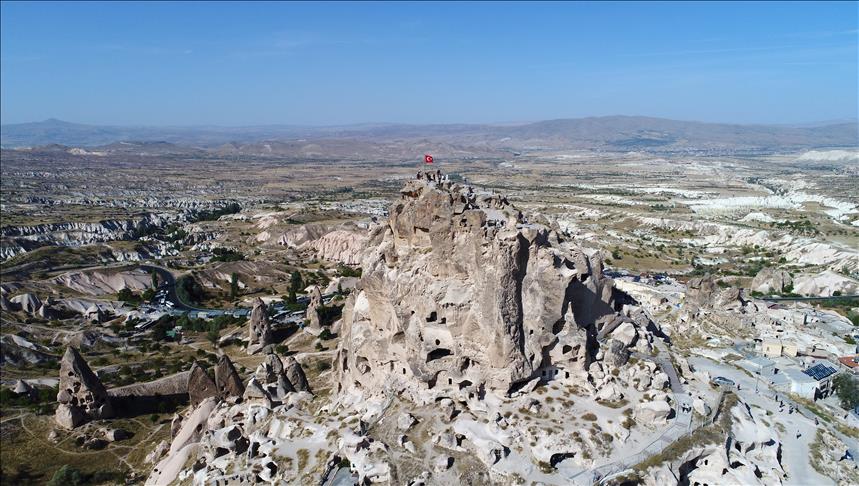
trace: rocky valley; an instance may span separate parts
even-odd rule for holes
[[[855,484],[859,417],[855,412],[859,303],[859,168],[855,152],[825,145],[774,150],[752,142],[617,150],[612,144],[567,143],[540,134],[540,149],[514,138],[508,144],[476,147],[484,127],[459,133],[432,166],[400,156],[425,147],[404,131],[395,149],[352,145],[359,156],[346,158],[327,139],[312,156],[277,144],[193,147],[149,142],[92,146],[14,148],[2,150],[2,447],[3,482],[37,484],[73,471],[93,484],[645,484]]]

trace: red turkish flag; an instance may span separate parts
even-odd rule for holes
[[[432,164],[434,159],[433,158],[431,155],[427,154],[424,155],[425,163],[428,164]]]

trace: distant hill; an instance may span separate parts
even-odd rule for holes
[[[222,153],[300,152],[310,150],[306,146],[336,147],[337,153],[373,153],[390,144],[410,146],[428,144],[449,144],[454,151],[485,151],[531,149],[677,150],[690,149],[761,149],[765,150],[808,149],[823,147],[859,147],[859,125],[854,121],[799,126],[779,125],[746,125],[694,122],[635,116],[609,116],[551,120],[515,125],[465,124],[410,125],[404,124],[370,124],[346,126],[314,127],[283,125],[247,127],[136,127],[84,125],[52,119],[41,122],[3,125],[0,129],[0,142],[5,148],[43,146],[53,144],[81,147],[98,147],[125,141],[146,142],[162,142],[176,146],[195,147]],[[355,143],[356,152],[344,146]]]
[[[40,122],[0,125],[0,144],[5,147],[39,146],[53,144],[88,147],[107,145],[122,141],[152,142],[157,141],[185,145],[193,145],[208,146],[226,143],[235,140],[246,141],[287,136],[300,136],[309,134],[299,127],[281,126],[224,128],[220,127],[181,127],[107,126],[79,124],[53,119]]]

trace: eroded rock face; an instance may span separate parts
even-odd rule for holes
[[[166,456],[157,463],[146,482],[147,485],[163,485],[170,484],[175,480],[188,458],[196,452],[200,438],[210,429],[209,417],[216,408],[218,403],[217,398],[211,397],[199,403],[181,424],[173,439],[169,448],[166,452]]]
[[[603,326],[616,319],[613,281],[602,276],[599,255],[588,256],[582,249],[567,244],[555,231],[543,225],[531,223],[501,196],[480,192],[436,178],[409,181],[401,192],[403,197],[390,208],[388,224],[374,229],[367,247],[374,248],[362,262],[363,276],[344,308],[341,334],[343,339],[335,360],[342,388],[358,394],[394,387],[406,390],[418,402],[429,400],[435,393],[480,393],[480,389],[508,392],[530,381],[586,369],[600,347],[596,338]],[[616,349],[616,361],[625,363],[626,355]]]
[[[313,285],[309,293],[309,303],[307,309],[306,315],[309,322],[308,326],[312,329],[317,330],[321,330],[321,324],[318,310],[322,303],[322,295],[318,286]]]
[[[746,302],[740,289],[734,288],[720,288],[715,277],[709,274],[707,274],[702,277],[693,278],[687,284],[686,297],[686,302],[694,307],[705,309],[732,307],[738,308],[744,306]]]
[[[600,258],[568,243],[546,225],[532,224],[501,197],[454,186],[437,174],[407,184],[401,201],[393,205],[390,221],[372,231],[362,277],[346,302],[340,333],[343,339],[334,356],[339,393],[321,408],[309,393],[307,379],[298,360],[269,352],[245,386],[242,402],[220,401],[210,410],[203,406],[178,423],[173,445],[149,479],[152,484],[172,481],[289,484],[330,479],[342,459],[348,459],[359,483],[402,481],[422,471],[417,484],[477,484],[514,482],[512,474],[525,476],[536,467],[570,461],[580,468],[592,468],[596,457],[608,457],[614,450],[602,437],[609,433],[623,442],[631,432],[620,422],[595,424],[607,431],[598,440],[527,425],[525,415],[564,421],[571,411],[548,405],[534,388],[551,380],[563,380],[543,390],[574,390],[575,395],[588,394],[607,405],[667,386],[667,377],[654,362],[641,358],[629,363],[630,349],[646,355],[654,338],[646,329],[651,324],[630,299],[615,290],[612,281],[602,277]],[[282,466],[297,446],[311,452],[305,469]],[[408,475],[399,474],[398,456],[408,453],[415,461]],[[634,417],[671,415],[657,404]],[[322,478],[310,478],[305,471],[328,471]],[[504,461],[515,450],[515,461]],[[205,422],[197,414],[209,413]]]
[[[360,264],[362,253],[365,247],[366,241],[366,234],[361,231],[353,231],[342,229],[338,229],[330,232],[310,243],[310,246],[315,249],[319,258],[331,261],[337,261],[349,265],[355,265]]]
[[[241,397],[244,392],[244,385],[235,368],[232,362],[227,355],[222,355],[219,360],[215,368],[215,384],[221,397],[224,398]]]
[[[334,226],[317,223],[311,223],[294,228],[281,235],[276,241],[281,245],[302,249],[312,250],[318,258],[330,261],[336,261],[348,265],[360,265],[366,247],[367,235],[363,228],[359,228],[350,223]]]
[[[36,313],[38,309],[42,307],[42,303],[38,297],[34,294],[29,293],[25,293],[16,296],[11,299],[11,303],[17,305],[19,309],[27,313],[32,314]]]
[[[759,271],[752,281],[750,288],[755,291],[765,294],[785,292],[793,287],[793,279],[790,273],[785,270],[768,267],[766,267]]]
[[[295,388],[288,378],[283,364],[279,356],[273,353],[269,353],[266,357],[266,360],[258,366],[252,381],[255,387],[260,388],[252,390],[248,398],[261,398],[268,397],[275,400],[284,401],[289,393],[294,392]]]
[[[289,356],[285,358],[284,363],[285,375],[288,381],[296,391],[304,391],[309,392],[311,391],[304,372],[301,366],[294,357]]]
[[[651,425],[665,423],[672,411],[670,404],[664,400],[652,400],[654,401],[641,402],[634,407],[634,414],[635,420],[642,424]]]
[[[7,312],[13,312],[19,310],[19,306],[11,301],[7,298],[6,294],[0,294],[0,310]]]
[[[15,384],[11,389],[15,394],[20,395],[31,395],[34,389],[30,384],[23,380],[18,379]]]
[[[190,375],[188,381],[188,387],[189,399],[192,406],[195,406],[207,398],[219,396],[219,390],[215,383],[206,371],[196,362],[191,366]]]
[[[719,292],[719,289],[714,278],[708,274],[704,276],[691,279],[687,284],[686,297],[686,301],[701,307],[707,307],[711,306]]]
[[[114,414],[107,391],[99,379],[76,350],[72,347],[68,347],[60,363],[59,390],[57,397],[59,404],[55,416],[56,421],[65,428],[73,428],[89,420],[109,418]]]
[[[248,354],[255,354],[271,343],[272,335],[267,306],[261,299],[257,298],[250,316],[249,331],[249,343],[247,347]]]
[[[671,484],[709,484],[782,485],[786,470],[782,464],[782,446],[778,432],[763,421],[760,416],[754,417],[749,406],[741,402],[728,411],[732,416],[731,433],[715,444],[693,447],[676,460],[651,469],[643,476],[643,484],[648,485],[666,484],[665,479]],[[845,484],[854,484],[856,475],[854,471],[854,481],[845,478]]]

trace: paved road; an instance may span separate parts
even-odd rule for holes
[[[174,304],[174,308],[178,310],[190,311],[194,310],[199,311],[204,311],[208,309],[197,308],[183,302],[179,298],[176,292],[176,280],[173,274],[168,269],[158,266],[148,264],[138,267],[147,272],[155,272],[158,276],[161,282],[158,287],[158,290],[167,290],[167,299]]]
[[[803,415],[811,420],[818,419],[816,415],[804,406],[795,402],[788,396],[770,387],[769,383],[764,379],[759,382],[767,389],[773,392],[775,398],[779,399],[785,403],[791,405]],[[827,429],[834,434],[847,445],[855,463],[859,463],[859,441],[844,435],[833,427]],[[747,359],[755,357],[757,355],[747,350],[747,341],[735,341],[733,347],[740,355]],[[819,424],[824,427],[826,423],[820,419]]]
[[[357,477],[354,477],[351,472],[348,468],[339,468],[336,473],[332,478],[327,484],[327,486],[352,486],[358,484]]]
[[[824,426],[833,434],[841,440],[847,446],[854,463],[859,463],[859,441],[845,435],[833,427],[826,427],[826,422],[822,420],[818,420],[819,426]],[[774,390],[774,396],[790,406],[791,405],[800,413],[807,418],[811,420],[819,419],[817,415],[803,405],[794,401],[788,396]],[[837,421],[839,418],[833,418]]]
[[[842,299],[848,299],[859,298],[859,293],[854,295],[833,296],[817,297],[790,297],[772,296],[768,296],[757,298],[760,300],[771,301],[775,302],[782,301],[826,301]]]
[[[191,312],[204,313],[211,317],[227,314],[238,316],[246,316],[250,314],[250,309],[244,308],[216,309],[198,307],[185,302],[180,299],[176,291],[176,279],[172,272],[166,268],[150,264],[139,265],[140,269],[149,272],[156,272],[162,282],[157,289],[167,291],[166,300],[174,304],[170,311],[171,314],[183,314]],[[296,323],[303,322],[305,316],[303,313],[300,315],[286,317],[287,321]],[[282,303],[278,302],[272,305],[276,313],[286,311]],[[322,294],[324,304],[330,302],[336,293]],[[307,304],[310,298],[306,296],[297,297],[297,302],[301,304]],[[154,301],[150,303],[154,305],[160,305]]]

